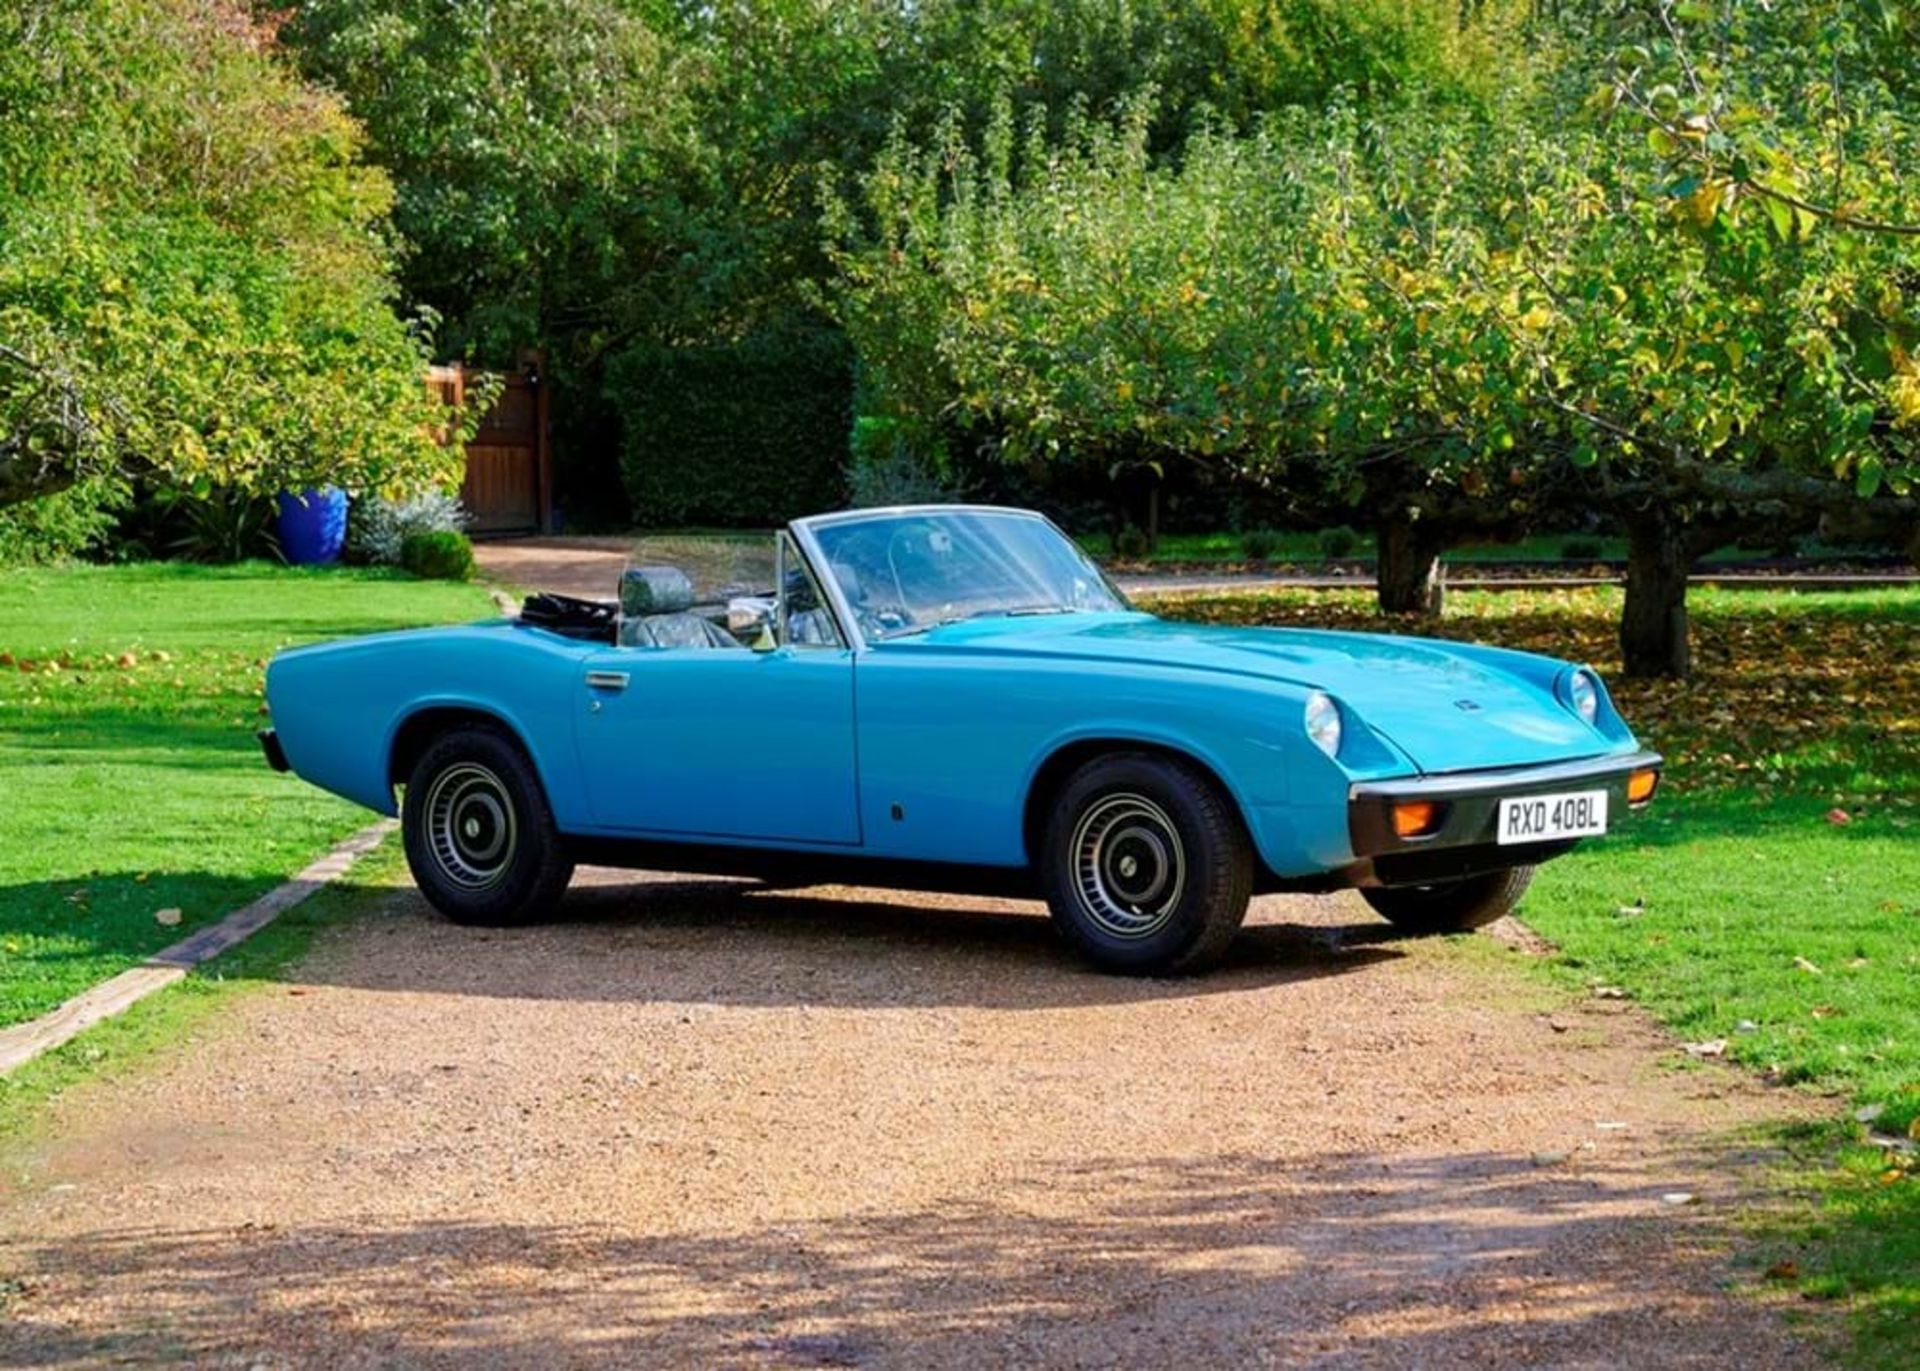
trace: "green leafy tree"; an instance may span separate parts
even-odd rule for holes
[[[821,244],[816,206],[835,178],[864,170],[885,145],[896,116],[923,129],[951,109],[977,129],[1004,98],[1021,124],[1035,111],[1058,136],[1073,117],[1106,116],[1150,83],[1162,91],[1145,147],[1157,159],[1201,126],[1248,126],[1268,110],[1317,105],[1342,86],[1380,103],[1423,89],[1437,100],[1470,104],[1503,79],[1499,57],[1526,21],[1528,0],[1135,0],[926,0],[729,0],[698,6],[663,0],[531,0],[510,6],[423,0],[299,0],[286,33],[306,70],[343,93],[399,187],[395,221],[410,246],[405,275],[412,298],[444,314],[449,345],[496,364],[537,342],[551,354],[563,483],[601,503],[619,498],[610,480],[611,453],[671,467],[672,452],[633,452],[627,417],[678,404],[681,397],[622,383],[675,370],[665,352],[734,347],[756,361],[778,339],[806,337],[833,271]]]
[[[422,389],[423,338],[395,314],[389,250],[380,233],[391,199],[387,178],[361,161],[359,129],[334,101],[303,85],[273,57],[272,36],[234,7],[177,0],[30,0],[0,12],[0,505],[89,480],[135,477],[163,486],[263,491],[324,481],[359,489],[413,484],[451,474],[459,461],[429,431],[438,418]]]
[[[1564,158],[1530,198],[1533,220],[1518,255],[1528,278],[1501,300],[1500,327],[1532,369],[1542,420],[1556,427],[1575,465],[1589,473],[1588,497],[1623,520],[1631,541],[1622,641],[1632,675],[1686,675],[1690,661],[1684,590],[1692,560],[1733,532],[1810,524],[1823,508],[1856,495],[1907,497],[1920,455],[1920,231],[1920,130],[1913,117],[1911,68],[1887,65],[1888,43],[1912,32],[1910,12],[1893,5],[1690,3],[1656,0],[1607,15],[1596,33],[1614,39],[1620,58],[1589,103],[1600,127],[1563,138]]]
[[[835,203],[829,215],[844,283],[839,313],[867,369],[866,402],[944,459],[950,433],[973,434],[999,459],[1074,464],[1094,475],[1195,465],[1234,482],[1272,487],[1325,514],[1358,505],[1381,530],[1380,599],[1393,612],[1426,609],[1437,552],[1451,539],[1527,517],[1538,472],[1512,351],[1490,320],[1495,305],[1462,282],[1499,268],[1511,230],[1498,206],[1552,150],[1495,158],[1493,121],[1439,119],[1424,107],[1364,119],[1350,108],[1272,118],[1251,138],[1206,128],[1189,140],[1176,164],[1155,162],[1148,149],[1149,107],[1139,101],[1116,123],[1079,121],[1056,143],[1035,123],[1017,149],[1005,107],[974,151],[954,121],[924,150],[898,139],[863,182],[860,203]]]

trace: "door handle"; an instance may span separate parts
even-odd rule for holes
[[[624,690],[629,684],[629,673],[619,671],[591,670],[586,673],[586,683],[590,688],[614,691]]]

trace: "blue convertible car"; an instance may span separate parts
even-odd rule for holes
[[[1597,835],[1654,794],[1660,758],[1640,749],[1591,670],[1536,656],[1472,645],[1338,632],[1194,626],[1135,611],[1069,539],[1039,515],[997,508],[934,506],[834,513],[801,520],[764,542],[758,572],[661,562],[627,570],[611,603],[531,596],[519,618],[357,639],[282,652],[268,670],[268,761],[379,812],[402,814],[406,851],[419,888],[446,916],[468,923],[519,923],[554,908],[578,861],[816,881],[1043,895],[1065,939],[1103,969],[1152,975],[1199,969],[1228,947],[1253,892],[1356,887],[1388,920],[1423,933],[1474,928],[1512,909],[1537,864]]]

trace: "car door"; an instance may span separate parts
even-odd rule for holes
[[[774,632],[784,641],[768,650],[701,647],[608,647],[589,656],[582,671],[576,733],[590,810],[597,828],[642,834],[853,845],[860,842],[855,749],[853,657],[828,615],[824,632],[815,619],[805,634],[792,633],[787,624],[808,606],[783,595]],[[798,558],[783,541],[782,561]]]

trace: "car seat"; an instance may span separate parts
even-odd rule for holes
[[[617,643],[626,647],[742,649],[743,645],[720,625],[692,611],[694,596],[692,582],[680,568],[670,566],[628,567],[622,574],[619,587],[620,616]]]

